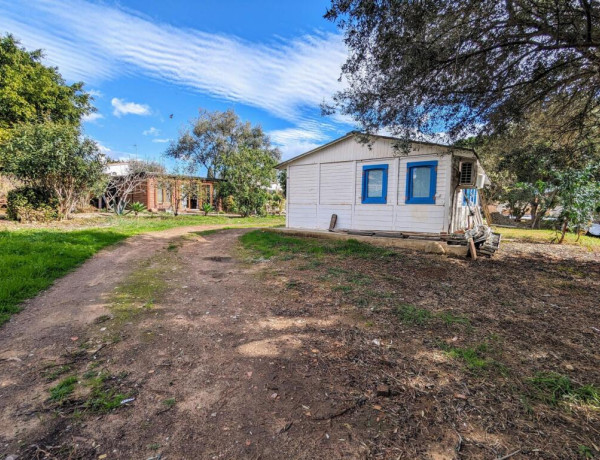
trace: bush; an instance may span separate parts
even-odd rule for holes
[[[10,191],[7,196],[7,216],[11,219],[23,222],[46,222],[58,218],[58,202],[51,192],[46,189],[27,186],[23,186]]]

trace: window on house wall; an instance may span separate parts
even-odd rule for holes
[[[426,161],[422,162],[412,162],[407,164],[406,193],[405,204],[435,204],[435,200],[437,176],[437,161]]]
[[[387,201],[387,192],[388,164],[382,165],[367,165],[363,166],[362,186],[362,198],[361,202],[364,204],[385,204]]]
[[[467,206],[468,205],[473,206],[477,204],[477,189],[463,189],[463,206]]]
[[[158,188],[157,191],[157,203],[164,203],[164,189],[162,188]]]

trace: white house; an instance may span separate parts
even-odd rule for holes
[[[410,151],[406,154],[393,147],[398,139],[382,136],[374,136],[371,146],[358,142],[355,132],[350,134],[279,164],[276,168],[287,171],[287,203],[286,226],[290,228],[325,230],[329,228],[332,215],[337,215],[336,229],[374,231],[449,234],[468,229],[481,222],[478,206],[478,189],[489,182],[474,150],[423,142],[412,142]]]

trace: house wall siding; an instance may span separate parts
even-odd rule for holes
[[[420,145],[407,155],[396,152],[391,140],[377,139],[370,148],[350,138],[292,163],[288,168],[288,193],[287,226],[292,228],[327,229],[332,214],[338,214],[337,229],[405,231],[438,233],[448,231],[450,198],[450,183],[452,163],[452,151],[443,147]],[[407,163],[414,161],[437,161],[435,204],[405,204]],[[362,180],[363,166],[385,164],[388,168],[387,202],[383,204],[362,204]]]

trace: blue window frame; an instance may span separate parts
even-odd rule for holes
[[[381,164],[379,165],[367,165],[363,166],[362,185],[362,198],[361,202],[364,204],[387,204],[388,164]]]
[[[473,206],[477,204],[477,189],[463,189],[463,206],[465,206],[469,205]],[[467,199],[468,197],[468,201],[467,203]]]
[[[420,162],[411,162],[407,164],[406,191],[405,204],[435,204],[435,200],[437,176],[437,161],[424,161]]]

